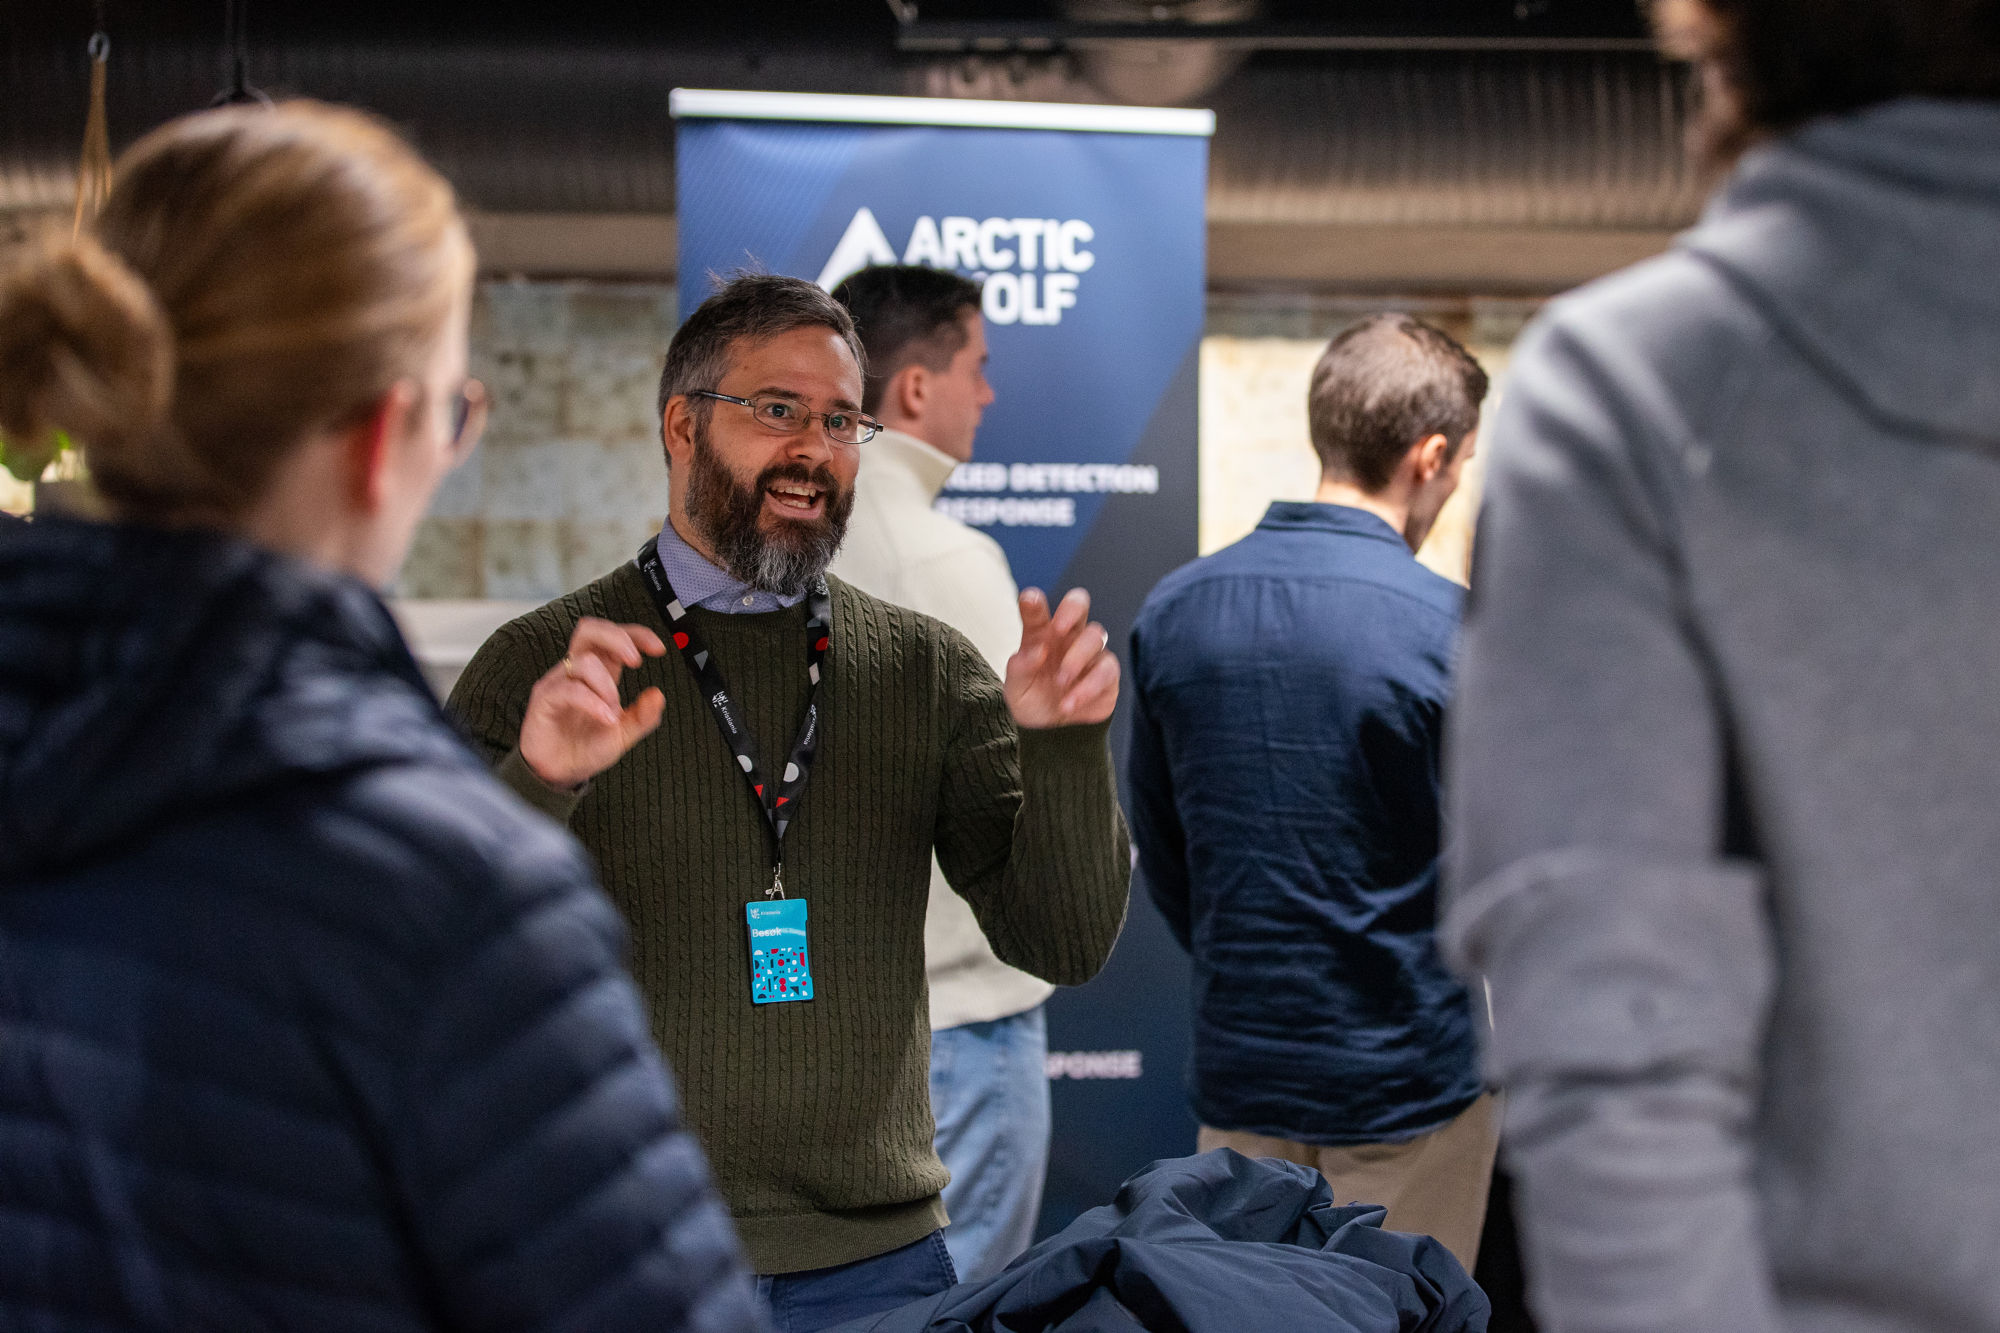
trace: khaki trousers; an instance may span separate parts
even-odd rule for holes
[[[1384,1229],[1427,1234],[1444,1244],[1470,1273],[1476,1262],[1497,1147],[1498,1119],[1495,1097],[1486,1093],[1448,1125],[1403,1142],[1330,1146],[1303,1143],[1248,1133],[1200,1127],[1198,1141],[1200,1152],[1227,1146],[1246,1156],[1275,1158],[1313,1168],[1329,1181],[1336,1205],[1359,1202],[1385,1205],[1388,1211]]]

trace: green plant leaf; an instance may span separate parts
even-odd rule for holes
[[[56,431],[51,433],[46,443],[39,447],[23,446],[0,439],[0,465],[19,481],[29,483],[38,480],[50,462],[73,447],[73,442],[64,432]]]

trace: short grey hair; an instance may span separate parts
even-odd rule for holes
[[[731,350],[739,340],[760,341],[799,328],[825,327],[841,335],[865,377],[866,357],[849,312],[822,289],[807,280],[782,275],[744,274],[731,278],[693,312],[674,335],[666,355],[659,385],[657,407],[663,418],[669,399],[696,390],[712,390],[727,371]],[[704,419],[707,400],[700,400]]]

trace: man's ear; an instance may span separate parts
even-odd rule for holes
[[[409,380],[400,380],[342,435],[342,444],[349,499],[364,512],[373,513],[381,509],[397,481],[393,474],[396,446],[409,435],[418,391]]]
[[[1419,441],[1413,450],[1414,460],[1414,480],[1420,485],[1428,484],[1444,470],[1450,458],[1450,441],[1444,433],[1434,433]]]
[[[928,404],[931,372],[919,362],[913,361],[898,371],[885,388],[884,401],[900,418],[912,422],[921,422]]]
[[[669,397],[662,414],[661,437],[670,468],[691,456],[694,449],[694,432],[695,426],[693,400],[684,395]]]

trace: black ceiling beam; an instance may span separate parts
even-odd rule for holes
[[[1241,50],[1328,51],[1633,52],[1654,50],[1652,40],[1641,36],[1463,30],[1424,32],[1386,25],[1333,26],[1322,23],[1246,22],[1203,24],[1180,22],[1136,23],[1096,23],[1028,20],[935,20],[921,18],[897,25],[896,48],[906,53],[985,54],[1037,53],[1111,46],[1137,41],[1197,41]]]

